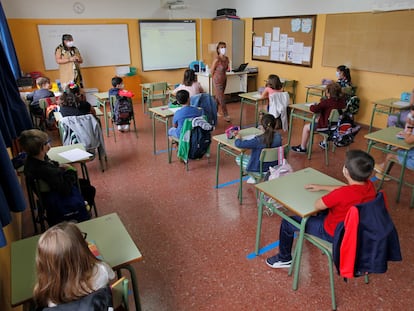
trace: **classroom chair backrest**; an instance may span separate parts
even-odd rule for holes
[[[42,193],[46,193],[50,191],[50,188],[47,183],[42,180],[33,178],[31,175],[26,174],[25,179],[26,186],[27,192],[32,218],[35,233],[38,233],[38,223],[40,226],[40,231],[43,232],[46,230],[46,208],[43,201],[43,197]]]
[[[45,308],[44,307],[43,311],[67,311],[80,310],[78,311],[87,310],[109,310],[113,309],[112,296],[112,292],[109,286],[105,287],[97,290],[88,295],[83,297],[79,299],[68,303],[62,304],[56,305],[58,306]]]
[[[165,95],[168,89],[168,83],[166,82],[160,82],[156,83],[152,83],[150,89],[152,94]]]
[[[288,130],[288,125],[287,108],[290,102],[289,92],[275,92],[269,96],[269,114],[271,114],[277,118],[279,118],[280,117],[282,125],[283,130],[286,131]]]
[[[129,311],[128,296],[128,288],[129,280],[124,277],[122,277],[119,279],[111,285],[112,297],[114,311],[121,307],[125,310]]]
[[[39,107],[44,110],[46,110],[47,107],[53,104],[56,104],[56,97],[46,97],[48,98],[43,98],[39,100]]]
[[[113,115],[114,117],[114,110],[116,101],[116,97],[115,95],[111,95],[109,98],[110,108],[111,114],[110,118],[112,118]]]
[[[274,162],[274,161],[278,161],[278,165],[282,163],[284,158],[285,158],[285,154],[287,149],[287,144],[281,146],[272,148],[266,148],[262,149],[260,156],[260,175],[262,176],[265,171],[263,171],[263,167],[265,163]]]

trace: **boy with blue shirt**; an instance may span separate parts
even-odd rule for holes
[[[202,115],[202,110],[195,107],[190,106],[190,99],[189,92],[185,90],[181,90],[177,92],[176,97],[177,102],[183,106],[174,114],[173,121],[173,127],[169,129],[168,134],[169,136],[173,136],[179,138],[182,127],[184,123],[185,119],[198,117]]]

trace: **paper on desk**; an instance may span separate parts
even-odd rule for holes
[[[173,113],[177,113],[175,112],[179,110],[183,107],[176,107],[174,108],[168,108],[168,110],[172,111]]]
[[[401,107],[407,107],[411,104],[409,102],[399,101],[395,102],[394,101],[393,105]]]
[[[258,94],[253,94],[252,97],[257,98],[261,98],[261,94],[257,93]]]
[[[252,134],[250,135],[242,136],[242,140],[250,140],[256,137],[258,135],[256,134]]]
[[[72,162],[74,162],[87,159],[92,156],[94,155],[90,153],[78,148],[76,148],[71,150],[59,153],[57,154],[60,156]]]

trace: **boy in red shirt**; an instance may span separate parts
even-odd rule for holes
[[[316,236],[329,242],[333,242],[334,232],[337,224],[343,221],[348,211],[351,206],[373,200],[376,196],[376,190],[374,185],[369,179],[373,171],[375,162],[371,155],[361,150],[349,150],[346,155],[345,164],[343,168],[343,174],[348,184],[344,186],[338,186],[309,184],[304,187],[310,191],[331,191],[314,202],[316,210],[325,211],[309,218],[306,227],[305,232]],[[291,252],[293,243],[294,233],[298,228],[294,226],[287,221],[283,219],[280,229],[280,236],[279,253],[266,259],[266,264],[272,268],[289,268],[292,260]],[[291,217],[299,223],[302,219],[298,216]]]

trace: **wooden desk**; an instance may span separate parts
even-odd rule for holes
[[[167,145],[167,150],[168,148],[168,131],[170,126],[169,121],[174,115],[174,111],[168,109],[168,105],[164,105],[166,106],[153,107],[149,108],[149,112],[152,113],[152,121],[153,143],[153,153],[156,154],[156,131],[155,122],[156,120],[165,124],[166,133]]]
[[[87,233],[87,240],[95,242],[104,260],[115,270],[126,269],[130,272],[135,302],[138,311],[140,309],[140,305],[137,280],[135,271],[131,264],[142,260],[142,255],[116,213],[103,216],[77,224],[81,231]],[[35,267],[35,256],[37,244],[40,234],[32,237],[13,242],[11,245],[11,303],[13,307],[30,300],[32,297],[36,274]]]
[[[109,97],[108,92],[98,92],[100,93],[96,93],[92,94],[97,98],[97,107],[100,111],[100,106],[104,107],[103,108],[103,114],[106,132],[107,137],[109,137],[108,119],[107,110],[107,104],[109,101]]]
[[[239,155],[241,156],[240,163],[241,163],[240,168],[240,175],[238,196],[240,204],[242,204],[242,199],[243,167],[242,167],[244,152],[245,154],[245,149],[241,149],[235,146],[235,139],[227,139],[226,134],[214,135],[212,139],[218,142],[217,150],[216,165],[216,188],[218,188],[219,171],[220,153],[221,150],[228,154],[229,154],[235,157]],[[240,134],[243,136],[260,134],[263,132],[256,128],[247,128],[240,131]]]
[[[298,228],[299,234],[296,246],[297,255],[294,261],[294,265],[293,269],[294,273],[293,290],[298,289],[298,284],[303,242],[306,224],[309,217],[318,212],[314,206],[314,202],[319,198],[327,193],[327,191],[312,192],[305,189],[304,186],[311,183],[326,185],[343,185],[344,183],[312,168],[306,168],[281,177],[255,185],[260,194],[258,208],[258,221],[257,226],[255,252],[259,254],[263,206],[265,205],[281,217]],[[276,208],[265,199],[265,195],[271,198],[285,207],[290,212],[303,218],[300,224],[287,215],[287,213],[280,209]]]
[[[289,105],[289,109],[291,107],[290,116],[288,136],[288,147],[290,151],[291,136],[293,127],[293,119],[294,117],[300,119],[310,122],[311,126],[310,127],[310,133],[308,147],[307,145],[308,151],[308,159],[311,159],[312,148],[313,144],[313,137],[314,131],[315,121],[317,114],[316,114],[311,111],[310,112],[310,107],[311,103],[306,103],[302,104]]]
[[[248,71],[242,72],[227,72],[226,74],[227,78],[227,82],[224,94],[239,93],[247,93],[247,79]],[[214,94],[214,90],[212,78],[211,74],[204,72],[196,72],[197,79],[200,84],[205,92],[213,96]]]
[[[252,92],[239,94],[239,97],[241,97],[240,112],[240,120],[239,124],[241,129],[242,127],[243,106],[246,104],[255,106],[255,125],[257,128],[258,124],[258,111],[259,103],[264,103],[268,101],[268,99],[261,99],[261,94],[260,96],[259,92],[255,91],[256,92]]]
[[[308,102],[308,97],[311,96],[323,97],[325,94],[326,89],[326,85],[322,84],[314,84],[312,85],[306,85],[305,88],[307,89],[306,93],[306,97],[305,101]]]
[[[398,114],[403,110],[409,109],[410,104],[408,103],[410,102],[401,102],[399,98],[386,98],[388,99],[383,99],[374,101],[373,104],[373,108],[368,133],[370,133],[372,129],[373,120],[374,120],[375,113],[380,113],[388,115],[394,114]]]
[[[403,151],[403,161],[401,164],[402,166],[399,178],[397,181],[399,181],[399,184],[397,192],[397,203],[399,201],[401,190],[403,183],[404,175],[408,153],[410,149],[414,148],[414,144],[408,144],[402,139],[397,138],[396,135],[403,129],[396,127],[389,127],[375,132],[369,133],[364,136],[368,141],[368,154],[371,150],[371,148],[377,149],[382,151],[385,153],[392,153],[396,154],[396,152],[391,150],[390,146],[397,147]],[[394,179],[394,177],[386,175]]]

